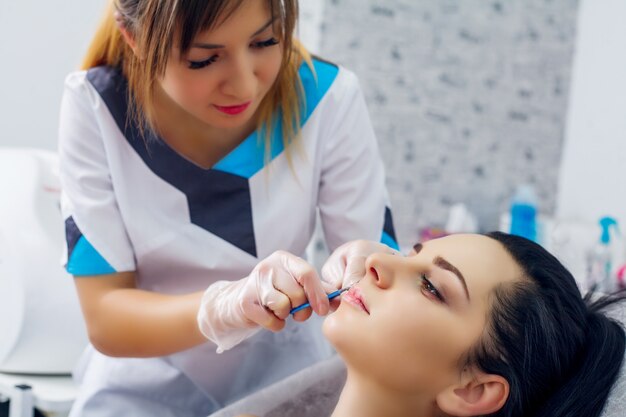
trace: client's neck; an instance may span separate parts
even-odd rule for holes
[[[348,369],[348,376],[336,407],[331,417],[378,417],[382,416],[393,417],[430,417],[435,415],[432,402],[418,396],[410,396],[406,393],[393,390],[387,388],[369,378]]]

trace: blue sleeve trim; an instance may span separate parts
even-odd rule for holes
[[[71,274],[77,276],[111,274],[117,272],[97,251],[82,234],[71,216],[65,221],[66,237],[68,248],[68,261],[65,269]]]
[[[116,273],[115,269],[106,261],[86,239],[74,221],[72,215],[65,220],[66,240],[68,248],[68,261],[65,269],[72,275],[95,275]]]
[[[117,272],[96,250],[87,240],[84,236],[81,236],[76,244],[67,264],[66,268],[69,273],[75,276],[95,275],[112,274]]]

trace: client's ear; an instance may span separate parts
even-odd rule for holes
[[[455,416],[464,417],[491,414],[501,409],[507,400],[509,393],[509,384],[506,379],[498,375],[483,373],[478,371],[469,376],[464,375],[460,384],[456,384],[449,387],[436,396],[436,402],[440,409],[447,414]]]

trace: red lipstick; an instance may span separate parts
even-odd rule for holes
[[[214,105],[215,108],[220,111],[226,114],[231,115],[236,115],[241,113],[247,109],[251,103],[251,101],[245,103],[237,105],[229,106],[224,106]]]

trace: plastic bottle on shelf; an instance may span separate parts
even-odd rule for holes
[[[614,291],[616,287],[612,272],[613,270],[613,250],[612,245],[611,226],[617,231],[617,221],[611,217],[603,217],[598,221],[602,230],[599,241],[590,249],[587,255],[587,275],[586,290],[595,290],[607,293]]]
[[[511,221],[510,234],[521,236],[533,241],[537,242],[537,198],[533,187],[528,184],[523,184],[518,187],[511,203]]]

